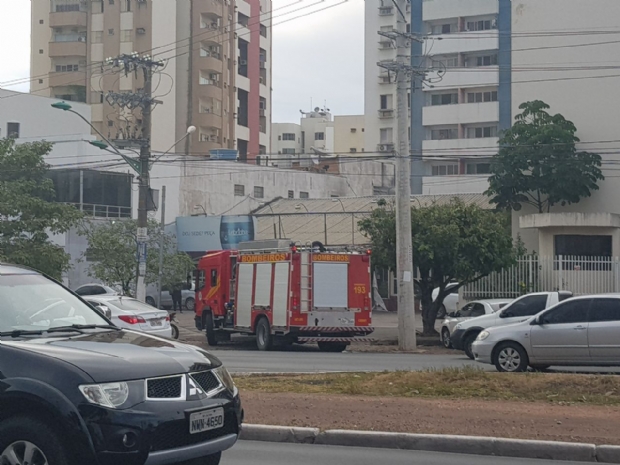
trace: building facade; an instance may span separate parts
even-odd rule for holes
[[[408,29],[424,40],[423,47],[425,59],[423,65],[428,71],[422,93],[422,128],[415,127],[412,134],[421,136],[422,141],[414,140],[412,146],[414,154],[422,157],[421,171],[412,175],[423,177],[423,194],[481,192],[487,188],[486,176],[490,169],[490,159],[496,151],[499,130],[510,126],[510,72],[506,81],[500,70],[504,61],[509,65],[511,40],[503,41],[500,37],[510,38],[510,10],[505,10],[505,0],[434,0],[428,1],[414,0],[407,7],[422,10],[422,23],[408,25]],[[393,41],[378,34],[395,30],[399,14],[389,2],[375,0],[366,2],[365,114],[366,118],[365,145],[367,151],[392,152],[396,142],[396,79],[378,66],[377,62],[395,60],[396,52]]]
[[[271,116],[271,18],[264,13],[271,10],[271,0],[190,0],[181,2],[144,0],[93,1],[75,0],[32,1],[32,50],[31,61],[32,93],[65,100],[84,102],[92,105],[93,125],[113,139],[126,138],[127,131],[140,124],[139,115],[121,114],[106,101],[105,94],[109,91],[119,92],[136,91],[143,86],[142,80],[116,72],[103,64],[107,58],[135,52],[148,54],[165,61],[165,67],[153,80],[154,95],[162,104],[153,114],[152,151],[165,151],[184,135],[188,126],[196,126],[197,130],[184,147],[176,147],[179,152],[201,156],[219,148],[238,149],[240,160],[255,160],[258,155],[269,151],[269,135]]]
[[[336,154],[344,156],[348,154],[363,154],[365,151],[365,119],[364,115],[343,115],[334,117],[334,127],[335,137],[334,150]]]

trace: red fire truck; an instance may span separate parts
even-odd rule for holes
[[[284,344],[316,342],[322,351],[341,352],[351,343],[372,332],[371,317],[370,251],[345,251],[327,250],[321,244],[304,246],[294,244],[286,240],[242,242],[237,250],[226,250],[208,253],[199,260],[196,275],[196,328],[205,331],[210,345],[216,345],[219,341],[230,340],[231,333],[255,334],[259,350],[269,350],[275,342]]]

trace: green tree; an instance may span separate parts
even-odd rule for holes
[[[511,237],[507,229],[505,216],[473,205],[466,205],[462,201],[455,199],[449,203],[422,208],[412,208],[412,233],[414,266],[419,270],[419,281],[423,323],[423,335],[430,336],[438,334],[434,328],[438,310],[450,291],[445,289],[450,282],[458,282],[458,287],[474,282],[493,272],[514,264],[515,256]],[[371,240],[373,251],[373,261],[376,265],[396,269],[396,238],[395,213],[392,204],[375,209],[370,216],[359,223],[360,230]],[[432,293],[435,288],[440,288],[437,298],[433,302]]]
[[[581,199],[590,196],[593,190],[598,190],[597,182],[604,179],[601,170],[601,157],[597,154],[577,150],[575,145],[578,141],[575,125],[560,114],[551,115],[546,111],[551,107],[542,101],[525,102],[519,108],[523,111],[516,116],[514,126],[505,132],[500,140],[500,149],[492,164],[490,186],[486,193],[499,208],[520,210],[525,203],[536,208],[539,213],[548,212],[552,206],[559,204],[563,205],[577,203]]]
[[[102,223],[92,222],[84,225],[81,231],[88,241],[88,249],[84,255],[91,263],[89,270],[89,275],[100,280],[108,285],[119,285],[125,294],[129,295],[135,287],[138,269],[137,254],[137,222],[133,220],[121,220]],[[168,286],[180,282],[185,282],[187,276],[194,267],[193,260],[186,254],[177,252],[174,237],[163,233],[163,249],[162,286]],[[159,223],[151,219],[148,224],[147,259],[147,270],[145,280],[147,284],[153,284],[157,282],[159,273],[159,250],[162,238],[162,233]]]
[[[63,234],[79,221],[81,213],[74,207],[54,202],[55,192],[53,182],[47,176],[50,167],[45,163],[44,158],[51,150],[53,144],[42,142],[16,144],[14,139],[0,139],[0,259],[7,262],[29,266],[57,279],[61,279],[63,273],[69,269],[69,255],[64,252],[63,248],[56,245],[50,240],[50,234]]]

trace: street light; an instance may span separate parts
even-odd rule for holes
[[[195,132],[197,128],[194,126],[189,126],[187,129],[185,134],[178,140],[167,150],[158,157],[149,165],[149,169],[151,169],[154,163],[155,163],[168,153],[173,149],[181,142]]]
[[[298,204],[293,207],[297,210],[301,210],[299,209],[304,208],[309,214],[309,211],[307,207],[303,204]]]
[[[346,212],[346,209],[343,203],[340,198],[339,198],[336,197],[331,199],[332,202],[340,202],[341,206],[342,206],[343,212]]]

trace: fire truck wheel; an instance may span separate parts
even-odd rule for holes
[[[336,352],[340,353],[344,351],[346,349],[347,345],[346,343],[332,342],[328,342],[322,341],[324,342],[318,342],[319,349],[323,352]]]
[[[264,318],[260,318],[256,326],[256,337],[257,345],[258,349],[262,351],[266,351],[271,349],[273,345],[273,339],[272,337],[269,323],[267,319],[263,317]]]
[[[218,342],[215,331],[214,326],[213,314],[210,312],[205,313],[205,319],[206,333],[207,341],[210,346],[216,346]]]

